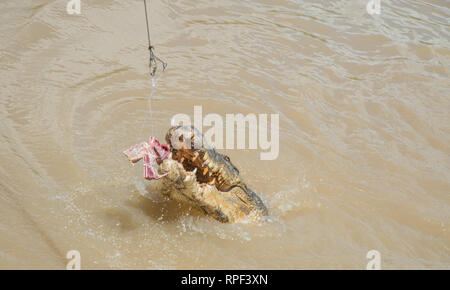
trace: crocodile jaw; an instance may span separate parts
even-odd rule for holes
[[[195,173],[187,171],[184,168],[178,161],[170,159],[165,159],[159,167],[161,172],[166,175],[165,178],[154,181],[162,194],[180,202],[186,203],[202,211],[207,215],[211,216],[220,222],[229,223],[244,221],[249,217],[253,217],[253,220],[259,220],[261,216],[253,207],[239,199],[237,192],[243,190],[240,188],[235,188],[227,192],[220,191],[214,186],[197,182]]]

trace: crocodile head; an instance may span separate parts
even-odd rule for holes
[[[208,145],[205,141],[202,134],[193,126],[174,126],[169,129],[166,135],[166,141],[169,145],[172,155],[172,159],[177,161],[182,164],[185,170],[189,172],[194,172],[199,183],[206,183],[210,185],[214,185],[218,190],[226,192],[236,186],[242,187],[243,183],[239,175],[239,171],[232,163],[230,159],[227,155],[221,154]]]
[[[123,152],[131,162],[135,163],[144,158],[144,177],[157,183],[160,187],[161,193],[177,200],[189,203],[200,208],[206,213],[223,222],[229,222],[236,221],[254,212],[258,216],[266,216],[268,212],[267,208],[261,198],[244,183],[239,174],[239,170],[233,165],[228,156],[219,153],[205,142],[202,134],[192,126],[177,126],[169,129],[166,138],[167,145],[161,144],[156,138],[151,136],[148,142],[142,142],[131,147]]]

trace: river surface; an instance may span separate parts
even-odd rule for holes
[[[153,88],[149,71],[144,6],[142,1],[81,0],[81,15],[66,13],[67,1],[31,0],[2,1],[0,7],[0,269],[66,269],[68,250],[79,250],[82,269],[365,269],[370,260],[366,256],[370,250],[379,251],[382,269],[450,269],[450,1],[381,0],[381,14],[370,15],[366,10],[367,1],[291,0],[258,1],[238,0],[150,0],[149,7],[151,40],[157,55],[169,63],[166,72],[158,69]],[[182,113],[193,116],[194,106],[202,106],[203,115],[217,114],[225,119],[225,114],[279,114],[279,156],[274,160],[260,160],[262,149],[218,150],[229,155],[251,188],[258,192],[268,204],[271,218],[263,223],[224,224],[197,214],[151,190],[142,175],[142,164],[132,166],[122,154],[123,150],[153,135],[163,139],[173,116]]]

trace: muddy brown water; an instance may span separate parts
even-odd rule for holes
[[[148,56],[143,1],[121,1],[81,0],[81,15],[67,15],[65,1],[0,1],[0,119],[0,269],[66,269],[68,250],[80,251],[82,269],[366,269],[368,250],[377,250],[381,256],[381,267],[385,269],[450,269],[450,91],[449,72],[450,50],[450,6],[448,1],[381,1],[381,15],[368,15],[365,1],[240,1],[206,0],[200,1],[152,0],[150,6],[151,37],[157,53],[170,64],[165,73],[158,72],[154,92],[148,72]],[[121,152],[129,146],[146,139],[150,134],[163,138],[173,115],[180,113],[193,114],[194,105],[201,105],[204,113],[279,114],[280,152],[276,161],[259,160],[260,150],[220,150],[230,156],[249,185],[267,200],[272,220],[262,224],[223,224],[196,214],[148,189],[140,165],[131,166]]]

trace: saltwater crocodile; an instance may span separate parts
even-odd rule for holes
[[[229,157],[216,151],[205,142],[202,134],[194,126],[176,126],[170,128],[165,137],[167,145],[161,143],[154,137],[150,137],[149,142],[143,142],[129,148],[123,153],[134,163],[144,158],[144,177],[155,182],[154,186],[164,195],[176,200],[187,203],[202,210],[206,214],[222,222],[235,222],[247,219],[260,219],[268,214],[268,210],[259,196],[249,188],[240,176],[239,171],[232,163]]]

